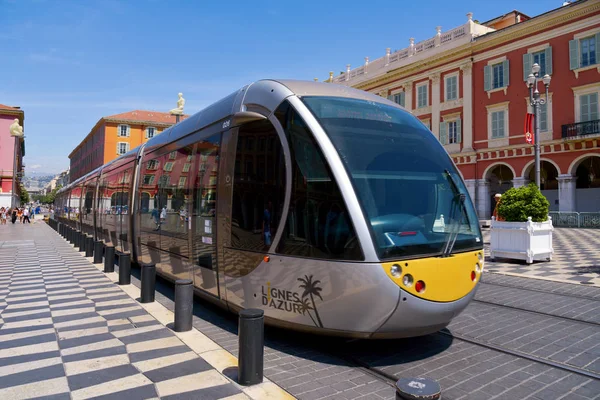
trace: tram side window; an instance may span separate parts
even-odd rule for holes
[[[297,256],[325,259],[364,260],[359,243],[343,198],[335,180],[317,144],[305,123],[289,103],[284,102],[276,112],[276,116],[284,128],[290,147],[292,162],[292,189],[290,207],[283,236],[278,246],[278,253]]]
[[[246,146],[239,146],[236,158],[233,189],[232,230],[232,246],[239,249],[254,251],[264,251],[269,248],[277,230],[283,209],[283,204],[285,196],[285,166],[283,148],[276,131],[272,124],[267,121],[257,121],[242,126],[238,133],[238,143],[245,142]],[[268,152],[262,151],[254,144],[260,138],[272,141],[273,147]]]

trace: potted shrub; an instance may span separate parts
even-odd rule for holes
[[[492,259],[498,257],[525,260],[529,264],[536,260],[551,260],[553,255],[552,238],[553,227],[551,217],[549,217],[549,203],[534,183],[518,188],[512,188],[502,194],[498,208],[498,220],[492,218],[491,228],[490,255]]]

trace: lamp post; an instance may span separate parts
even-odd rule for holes
[[[541,80],[542,80],[545,87],[545,98],[541,98],[538,87],[540,67],[536,62],[532,67],[532,72],[527,79],[527,85],[529,89],[530,100],[530,104],[533,108],[534,112],[534,138],[535,160],[535,178],[536,186],[540,189],[540,150],[539,135],[540,125],[539,121],[540,111],[540,107],[548,102],[548,88],[550,84],[551,78],[548,74],[545,74]]]

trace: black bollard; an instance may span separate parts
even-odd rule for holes
[[[79,235],[80,235],[79,244],[79,252],[85,252],[85,247],[86,235],[82,232],[80,232]]]
[[[441,399],[441,386],[435,381],[428,378],[418,377],[420,378],[402,378],[397,381],[396,386],[396,400],[411,400],[415,399],[426,400],[437,400]]]
[[[96,264],[102,263],[103,251],[104,245],[102,241],[96,240],[98,241],[94,241],[94,258],[93,263]]]
[[[85,244],[85,257],[91,257],[93,256],[94,248],[94,241],[92,236],[86,235]]]
[[[73,241],[74,247],[79,247],[80,243],[80,233],[77,231],[75,231],[73,235]]]
[[[122,253],[119,257],[119,285],[129,285],[131,282],[131,274],[130,253]]]
[[[192,329],[193,301],[193,287],[191,279],[182,279],[176,281],[175,290],[175,306],[174,327],[174,331],[179,332],[184,332]]]
[[[141,303],[149,303],[154,302],[155,298],[156,269],[155,264],[141,264]]]
[[[239,312],[239,325],[238,329],[239,343],[238,370],[238,383],[242,385],[253,385],[263,382],[264,337],[264,311],[259,309],[246,309]]]
[[[105,245],[104,251],[105,255],[104,262],[104,272],[106,273],[110,273],[114,272],[114,261],[115,249],[113,245]]]

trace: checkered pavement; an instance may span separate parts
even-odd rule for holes
[[[489,259],[490,230],[483,230],[484,246],[486,255],[486,264],[485,268],[487,272],[515,275],[533,278],[547,279],[571,283],[591,285],[600,287],[600,230],[594,229],[554,228],[553,241],[554,254],[552,261],[537,261],[529,265],[522,261],[497,258],[494,262]]]
[[[155,319],[61,238],[46,227],[20,226],[0,227],[0,399],[50,398],[63,399],[111,398],[128,400],[153,398],[172,399],[248,399],[244,393]],[[26,237],[30,240],[17,240]]]

